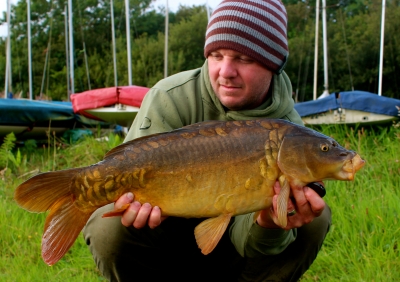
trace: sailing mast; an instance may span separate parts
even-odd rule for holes
[[[379,76],[379,80],[378,95],[381,96],[382,94],[382,82],[383,64],[384,44],[384,32],[385,18],[385,14],[386,0],[382,0],[382,7],[381,26],[381,30],[380,49],[380,59]]]
[[[316,0],[316,17],[315,36],[315,43],[314,62],[314,82],[313,95],[313,99],[316,100],[317,98],[317,79],[318,59],[318,48],[319,28],[319,14],[320,4],[320,0]]]
[[[126,27],[126,33],[127,47],[128,73],[128,85],[131,86],[132,84],[132,68],[131,61],[132,63],[131,57],[130,30],[130,15],[129,4],[129,0],[125,0]]]
[[[31,29],[30,6],[30,0],[27,0],[27,15],[28,33],[28,57],[29,75],[29,99],[31,100],[33,99],[33,95],[32,76],[32,63],[31,44]]]
[[[10,19],[11,7],[11,0],[7,0],[7,35],[6,56],[6,68],[5,73],[6,71],[5,82],[5,97],[3,98],[7,99],[8,97],[9,87],[12,92],[11,87],[12,78],[11,80],[12,75],[11,68],[11,31],[10,27],[11,25]]]
[[[68,15],[67,6],[65,6],[64,9],[64,16],[65,34],[65,39],[66,59],[67,81],[67,97],[69,102],[70,100],[70,96],[71,92],[70,87],[70,81],[69,72],[70,74],[69,67],[69,58],[68,53],[69,55],[68,40]]]
[[[210,9],[208,3],[208,1],[206,1],[206,5],[207,17],[209,23],[210,17]]]
[[[169,17],[169,13],[168,0],[166,0],[165,25],[165,40],[164,59],[164,77],[165,79],[168,75],[168,39]]]
[[[327,25],[326,14],[326,0],[322,0],[323,10],[322,9],[323,31],[323,38],[324,66],[324,89],[323,93],[320,98],[327,96],[329,94],[328,69],[328,56],[327,37],[327,30],[326,23]]]
[[[68,0],[68,8],[69,28],[69,39],[70,63],[69,68],[70,66],[70,89],[71,93],[75,93],[74,84],[74,62],[73,49],[73,24],[72,5],[72,0]],[[69,101],[69,96],[68,99]]]
[[[116,48],[115,35],[114,16],[113,4],[113,0],[110,0],[110,5],[111,23],[112,39],[113,57],[114,76],[114,86],[118,86],[117,72],[116,55]]]

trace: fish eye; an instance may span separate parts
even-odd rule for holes
[[[321,151],[325,152],[329,151],[329,146],[326,144],[321,144],[320,149],[321,147]]]

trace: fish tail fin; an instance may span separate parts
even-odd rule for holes
[[[17,187],[13,197],[19,206],[31,212],[36,212],[38,213],[47,211],[58,201],[62,198],[69,197],[72,199],[71,182],[74,176],[81,171],[81,168],[62,170],[59,171],[42,173],[34,176],[24,182]]]
[[[21,207],[31,212],[41,212],[50,211],[46,219],[42,241],[42,256],[45,262],[49,265],[55,264],[71,247],[90,216],[92,212],[85,212],[77,208],[74,203],[75,199],[71,191],[71,182],[73,177],[82,169],[78,168],[53,172],[49,172],[37,175],[29,179],[17,187],[14,198]]]

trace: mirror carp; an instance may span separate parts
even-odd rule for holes
[[[272,206],[273,190],[274,183],[279,180],[281,188],[277,204],[277,224],[283,227],[287,226],[287,204],[291,189],[301,189],[309,183],[331,179],[348,181],[353,180],[357,171],[366,163],[356,152],[343,148],[335,140],[316,131],[284,120],[270,119],[259,119],[243,121],[210,121],[193,124],[170,132],[145,136],[122,144],[109,151],[103,160],[91,166],[43,173],[34,176],[18,186],[15,192],[15,200],[23,208],[31,212],[49,212],[45,222],[42,244],[42,257],[47,264],[52,265],[62,258],[74,242],[93,212],[100,207],[115,201],[126,192],[132,192],[140,203],[149,203],[153,206],[159,206],[163,215],[190,218],[208,218],[199,224],[194,231],[197,243],[203,254],[209,254],[218,243],[233,216],[259,211]],[[113,216],[122,214],[121,209],[104,216]]]

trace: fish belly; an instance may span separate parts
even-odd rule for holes
[[[154,206],[159,206],[165,215],[184,217],[212,217],[224,213],[241,214],[263,209],[271,204],[273,194],[273,187],[275,180],[268,179],[261,174],[260,164],[262,160],[247,164],[239,163],[235,165],[230,165],[220,166],[210,164],[208,167],[193,169],[187,169],[170,173],[157,172],[155,177],[146,182],[144,189],[137,189],[134,191],[136,199],[143,203],[147,202]]]

